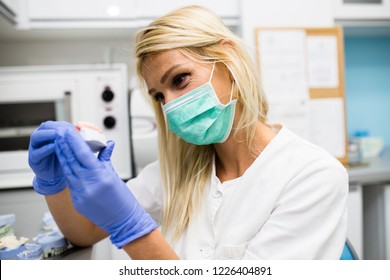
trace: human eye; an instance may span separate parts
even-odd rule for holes
[[[185,81],[186,83],[186,81],[190,75],[190,73],[182,73],[173,77],[172,81],[172,85],[177,88],[182,88],[186,86]]]

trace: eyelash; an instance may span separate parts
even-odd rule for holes
[[[172,86],[175,87],[179,87],[180,89],[180,87],[183,82],[185,78],[191,74],[190,72],[185,72],[187,73],[182,73],[177,75],[173,77],[172,82]],[[184,87],[183,85],[182,87]]]
[[[186,77],[191,75],[191,72],[185,72],[187,73],[182,73],[177,75],[173,77],[172,82],[172,87],[182,89],[188,84],[182,85],[181,85]],[[163,93],[159,92],[157,92],[153,97],[156,102],[161,102],[164,100],[164,96]],[[182,79],[181,81],[178,79]]]

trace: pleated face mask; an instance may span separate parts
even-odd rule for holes
[[[218,97],[212,85],[211,81],[214,71],[215,65],[214,63],[209,81],[200,87],[196,88],[174,100],[162,106],[164,112],[168,123],[169,129],[185,141],[197,145],[205,145],[224,142],[228,137],[232,128],[235,110],[236,100],[232,100],[233,86],[231,90],[229,103],[223,104],[219,101]]]

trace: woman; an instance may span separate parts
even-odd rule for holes
[[[138,33],[136,46],[137,72],[148,93],[148,98],[152,100],[157,119],[159,140],[159,161],[149,165],[135,178],[124,184],[110,165],[110,156],[113,150],[113,141],[96,158],[71,125],[60,122],[45,122],[32,134],[30,148],[30,165],[36,174],[33,184],[36,191],[44,195],[55,220],[66,237],[76,245],[90,245],[109,235],[113,243],[136,259],[339,259],[346,237],[346,200],[348,189],[348,180],[345,168],[324,150],[300,138],[283,126],[267,124],[266,119],[268,106],[253,64],[239,39],[211,12],[196,5],[177,10],[156,20]]]

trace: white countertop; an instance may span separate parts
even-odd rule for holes
[[[380,157],[364,160],[363,164],[361,165],[348,168],[349,180],[350,184],[354,184],[371,185],[385,183],[390,183],[390,147],[387,147],[384,152]]]

